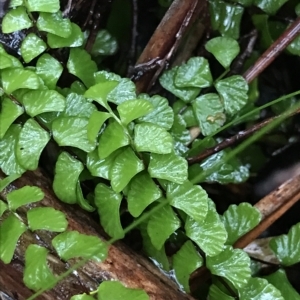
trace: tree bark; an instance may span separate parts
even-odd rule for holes
[[[174,282],[159,271],[149,260],[134,252],[120,242],[117,242],[110,247],[107,259],[101,263],[90,261],[83,267],[77,270],[77,274],[73,274],[58,283],[53,289],[46,292],[36,299],[69,299],[72,295],[86,293],[96,289],[101,282],[107,280],[117,280],[127,287],[134,288],[144,289],[150,297],[150,299],[168,299],[177,300],[194,299],[188,295],[182,293]],[[21,237],[17,245],[13,259],[10,264],[5,264],[0,261],[0,299],[4,294],[14,299],[26,299],[34,293],[23,284],[24,256],[26,248],[33,243],[46,247],[49,251],[48,261],[53,272],[58,275],[62,273],[75,263],[77,260],[71,260],[66,263],[60,260],[52,246],[51,241],[55,234],[46,231],[32,232],[27,230]],[[108,238],[99,225],[91,217],[91,216],[76,205],[67,205],[58,200],[54,194],[51,187],[51,183],[40,169],[33,172],[28,172],[0,193],[0,198],[5,200],[8,192],[15,189],[28,185],[32,185],[40,187],[46,195],[43,200],[18,209],[17,212],[23,219],[26,225],[26,212],[29,208],[36,207],[52,207],[65,213],[69,223],[68,230],[75,230],[84,234],[97,236],[104,240]],[[0,180],[6,176],[0,172]]]

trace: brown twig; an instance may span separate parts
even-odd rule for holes
[[[298,17],[292,24],[291,26],[287,28],[283,34],[263,53],[253,66],[248,69],[243,75],[247,82],[249,83],[255,79],[262,71],[266,69],[281,52],[300,34],[300,17]]]
[[[278,118],[282,116],[283,115],[277,115],[279,116],[272,117],[265,120],[259,123],[254,125],[246,130],[241,131],[239,132],[235,135],[231,137],[224,140],[215,146],[206,149],[201,153],[200,154],[187,159],[189,164],[199,163],[200,162],[206,158],[224,149],[249,136],[273,121]],[[290,114],[289,117],[300,113],[300,109],[297,109]]]

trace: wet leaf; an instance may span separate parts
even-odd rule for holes
[[[254,4],[264,11],[265,12],[272,15],[276,13],[284,3],[285,3],[289,0],[275,0],[271,1],[267,0],[254,0]]]
[[[122,199],[121,194],[115,192],[109,187],[101,183],[96,186],[95,191],[95,204],[97,207],[100,218],[100,222],[106,233],[111,237],[115,239],[122,239],[124,236],[124,232],[120,220],[120,206]]]
[[[26,63],[30,62],[33,59],[45,51],[47,47],[46,43],[34,33],[29,33],[22,42],[20,50],[23,58]]]
[[[46,0],[48,1],[42,0],[26,0],[26,2],[25,3],[28,10],[28,11],[33,12],[31,11],[46,12],[53,13],[57,12],[60,8],[60,4],[59,0]]]
[[[101,55],[105,56],[110,55],[114,55],[117,50],[118,45],[117,41],[107,30],[103,29],[98,31],[96,38],[91,51],[91,55],[94,57]]]
[[[28,16],[25,7],[21,6],[19,7],[14,8],[16,9],[12,9],[8,12],[5,15],[2,22],[2,31],[4,34],[8,34],[14,32],[32,27],[32,22]]]
[[[85,234],[81,234],[76,231],[67,231],[62,233],[61,233],[52,239],[52,244],[58,254],[62,259],[66,261],[72,258],[78,257],[87,258],[95,260],[99,262],[103,261],[107,256],[107,245],[103,242],[96,236],[90,236]]]

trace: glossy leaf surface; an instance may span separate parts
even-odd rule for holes
[[[46,53],[39,57],[39,58],[36,65],[36,72],[44,82],[46,86],[50,89],[55,89],[56,85],[57,82],[61,75],[63,71],[63,68],[60,62],[47,53]]]
[[[254,4],[260,8],[261,9],[268,14],[275,14],[280,7],[289,0],[275,0],[271,1],[265,0],[254,0]]]
[[[14,9],[12,9],[7,13],[5,15],[2,22],[2,30],[4,34],[6,34],[25,29],[32,27],[32,22],[29,18],[26,11],[25,7],[21,6]]]
[[[136,125],[134,129],[134,141],[137,151],[142,152],[148,152],[160,154],[167,154],[172,152],[173,148],[173,139],[171,135],[164,129],[157,125],[149,123],[142,123]]]
[[[95,204],[97,207],[100,218],[100,222],[106,233],[111,237],[116,239],[120,239],[124,237],[124,232],[120,220],[120,206],[122,199],[121,194],[114,192],[111,188],[104,184],[101,183],[96,186],[95,191]]]
[[[201,133],[205,136],[212,134],[224,124],[226,120],[226,117],[224,113],[224,107],[218,95],[213,93],[209,93],[196,98],[193,102],[193,110],[195,114],[199,124],[201,131]]]
[[[0,218],[3,214],[8,208],[7,204],[1,200],[0,201]]]
[[[66,38],[70,36],[72,32],[72,28],[70,20],[68,18],[64,18],[62,17],[62,13],[63,12],[59,11],[56,13],[47,13],[41,12],[37,21],[37,28],[41,31],[43,31],[48,32],[61,37]]]
[[[238,43],[235,39],[228,37],[216,37],[212,39],[211,39],[207,42],[205,46],[206,50],[213,54],[214,56],[222,66],[226,69],[227,69],[238,54],[240,50],[239,44]]]
[[[241,108],[245,106],[247,102],[248,98],[247,91],[248,93],[248,87],[247,83],[243,77],[238,75],[233,75],[233,76],[223,79],[217,82],[215,86],[224,103],[225,110],[229,115],[233,115],[239,112]]]
[[[106,120],[112,116],[111,114],[99,111],[95,111],[91,114],[87,127],[87,136],[89,141],[91,142],[95,142],[96,139],[102,126]]]
[[[207,256],[213,256],[219,254],[223,249],[224,244],[227,238],[227,233],[225,228],[216,210],[213,202],[208,198],[208,211],[205,218],[200,222],[198,222],[193,219],[189,217],[185,224],[185,228],[187,236],[192,240],[204,251]]]
[[[1,103],[0,120],[0,139],[2,139],[10,126],[19,116],[23,114],[24,110],[22,106],[20,106],[15,103],[10,99],[8,97],[4,97],[4,98]]]
[[[101,262],[106,258],[108,249],[105,243],[101,241],[98,237],[94,236],[90,236],[83,234],[78,233],[80,232],[74,231],[67,231],[58,235],[52,240],[52,244],[55,249],[60,257],[65,261],[72,258],[77,257],[89,258]]]
[[[241,300],[256,299],[284,300],[286,298],[283,298],[279,290],[275,288],[272,284],[268,283],[267,280],[260,278],[250,278],[246,286],[239,290],[239,295]]]
[[[96,63],[92,60],[90,54],[86,51],[82,49],[78,48],[72,48],[70,51],[70,55],[67,64],[68,71],[72,74],[76,76],[88,87],[92,86],[95,83],[94,74],[97,70],[97,66]]]
[[[115,159],[111,169],[111,186],[115,192],[121,192],[135,175],[140,172],[144,169],[144,165],[142,161],[138,158],[134,152],[130,147],[126,147]]]
[[[7,199],[9,207],[11,210],[15,210],[21,206],[31,203],[40,201],[44,198],[44,194],[41,189],[35,186],[25,186],[23,187],[13,191],[8,194],[7,195]]]
[[[206,191],[202,187],[194,185],[189,181],[185,181],[183,184],[179,184],[171,183],[168,185],[167,192],[167,199],[170,200],[170,204],[175,207],[184,211],[188,215],[199,222],[202,222],[206,216],[208,209],[208,201],[207,203],[208,197]]]
[[[222,219],[227,232],[228,232],[228,238],[226,243],[232,245],[242,236],[249,231],[259,224],[261,219],[261,215],[258,209],[248,203],[242,203],[238,205],[230,205],[228,209],[225,212]]]
[[[42,0],[27,0],[26,3],[27,8],[31,13],[31,11],[46,12],[53,13],[57,12],[60,8],[60,5],[59,0],[46,0],[48,1]]]
[[[203,88],[211,86],[213,80],[211,75],[209,66],[208,62],[205,58],[201,57],[193,57],[188,60],[186,64],[181,65],[177,70],[175,77],[175,85],[180,88],[190,87]]]
[[[147,227],[147,231],[153,245],[156,249],[160,250],[163,246],[165,242],[169,237],[173,233],[180,227],[181,223],[179,219],[174,212],[170,205],[165,205],[159,210],[154,213],[152,213],[149,219]]]
[[[51,271],[47,263],[47,258],[48,250],[45,248],[34,244],[30,244],[26,250],[25,255],[25,266],[23,279],[26,286],[31,289],[36,291],[42,288],[46,285],[54,286],[57,283],[55,282],[56,278]]]
[[[43,150],[49,141],[50,137],[49,133],[42,128],[37,122],[32,119],[28,119],[28,120],[24,125],[20,133],[18,141],[16,147],[16,156],[18,161],[23,168],[29,170],[33,170],[37,169],[39,161],[40,156]]]
[[[189,87],[181,88],[175,85],[175,78],[178,68],[179,67],[176,67],[164,72],[162,76],[161,76],[159,80],[161,85],[167,90],[182,100],[187,103],[191,101],[196,98],[200,91],[200,88],[193,87]]]
[[[153,110],[153,108],[150,102],[146,100],[140,99],[133,99],[135,100],[130,100],[122,102],[117,108],[121,120],[124,125],[127,125],[132,121],[149,113]]]
[[[203,262],[202,258],[196,250],[192,242],[188,241],[184,243],[184,244],[173,256],[173,266],[175,273],[176,278],[178,281],[182,286],[185,292],[190,292],[189,281],[190,274],[198,268],[202,266]]]
[[[34,33],[29,33],[25,38],[22,43],[20,50],[21,50],[21,54],[25,62],[27,63],[45,51],[47,47],[46,43]]]
[[[168,154],[156,154],[152,153],[150,157],[150,161],[148,169],[150,176],[156,178],[160,179],[164,179],[180,184],[184,182],[187,178],[187,163],[185,159],[176,155],[172,153]]]
[[[93,57],[108,55],[112,55],[117,51],[118,45],[117,40],[111,35],[109,31],[102,29],[103,30],[99,30],[96,36],[95,41],[92,48],[91,53]]]
[[[250,278],[251,274],[250,267],[250,259],[248,255],[244,251],[240,249],[233,249],[232,247],[226,246],[221,253],[213,257],[207,256],[206,265],[212,274],[223,277],[231,282],[235,288],[239,289],[245,286]]]
[[[280,261],[282,265],[287,266],[289,266],[298,263],[300,260],[300,250],[299,246],[300,234],[300,223],[296,224],[297,225],[292,226],[288,233],[288,234],[281,235],[272,239],[269,244],[272,250]]]
[[[134,289],[124,287],[120,282],[116,281],[105,281],[100,284],[100,286],[98,290],[98,300],[102,299],[109,300],[147,300],[151,299],[149,297],[144,290]]]
[[[20,237],[26,230],[27,229],[24,223],[21,222],[15,215],[11,214],[0,224],[0,259],[6,264],[10,263],[13,257],[14,252],[18,241]]]
[[[121,78],[123,79],[120,79],[119,83],[107,96],[107,100],[114,103],[118,105],[128,100],[136,99],[136,88],[134,83],[130,80],[126,78]]]
[[[46,230],[56,232],[61,232],[65,231],[68,225],[68,223],[64,213],[55,209],[51,207],[37,207],[30,209],[27,213],[28,225],[31,230]]]
[[[88,140],[87,131],[88,124],[89,120],[87,118],[73,117],[59,117],[53,121],[52,126],[53,136],[58,145],[63,146],[70,146],[78,148],[86,152],[89,152],[95,149],[96,145],[96,141],[92,142]]]
[[[32,117],[40,114],[45,112],[60,111],[64,111],[65,107],[65,98],[55,90],[33,90],[35,91],[30,91],[25,94],[22,98],[23,104],[25,108],[27,113]]]
[[[142,94],[139,96],[141,99],[145,99],[144,98],[152,104],[153,108],[151,112],[144,116],[138,119],[137,122],[146,122],[156,124],[168,130],[172,127],[174,116],[174,114],[172,108],[170,107],[167,99],[158,95],[156,95],[152,97],[147,97]]]
[[[156,185],[147,172],[142,172],[133,178],[130,184],[129,190],[127,198],[128,206],[129,211],[132,216],[137,217],[142,213],[147,206],[153,202],[161,197],[162,193],[159,187]]]
[[[101,135],[99,140],[98,153],[100,158],[103,159],[110,155],[111,154],[116,150],[129,144],[129,136],[125,129],[118,123],[114,120],[113,122],[109,124]]]
[[[72,157],[66,152],[62,152],[59,156],[57,160],[55,168],[55,172],[53,184],[53,189],[55,193],[61,201],[71,204],[76,203],[76,187],[78,179],[80,174],[84,168],[81,162]]]

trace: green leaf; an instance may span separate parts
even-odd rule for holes
[[[63,18],[61,13],[63,12],[59,11],[55,13],[47,13],[41,12],[38,19],[36,24],[38,29],[42,31],[48,32],[61,37],[63,38],[67,38],[71,35],[72,31],[71,21],[67,18]]]
[[[248,203],[242,203],[238,205],[230,205],[228,209],[225,212],[222,219],[227,232],[228,232],[228,238],[226,243],[232,245],[242,236],[249,231],[259,224],[261,219],[261,215],[258,209]]]
[[[65,231],[68,225],[68,222],[64,213],[55,209],[51,207],[37,207],[31,209],[27,211],[28,226],[32,231],[37,230],[46,230],[56,232],[61,232]]]
[[[78,205],[83,209],[89,212],[91,212],[95,211],[95,209],[90,203],[88,200],[84,198],[81,187],[79,179],[76,186],[76,196]]]
[[[127,78],[124,78],[120,79],[119,83],[107,96],[107,100],[114,103],[118,105],[128,100],[136,99],[136,89],[135,85],[132,81]]]
[[[3,70],[1,74],[2,78],[2,82],[4,90],[7,94],[10,94],[16,90],[23,88],[34,89],[38,89],[40,86],[40,79],[33,71],[21,69],[22,68],[15,68],[11,69],[7,69]]]
[[[189,293],[190,291],[189,282],[190,274],[198,268],[203,265],[203,259],[196,250],[194,246],[191,241],[187,241],[173,256],[173,266],[175,274],[177,280],[183,288],[185,292]]]
[[[76,203],[77,198],[76,193],[76,188],[78,179],[80,174],[84,168],[82,163],[69,155],[68,153],[62,152],[59,156],[57,160],[55,168],[55,172],[53,184],[53,189],[58,198],[62,201],[67,203],[72,204]]]
[[[211,18],[211,23],[213,30],[218,30],[221,34],[221,35],[230,37],[236,40],[239,39],[241,18],[242,18],[244,11],[244,7],[240,5],[236,5],[235,3],[231,3],[220,0],[209,0],[209,10]]]
[[[229,67],[232,62],[237,56],[240,51],[240,48],[238,43],[235,39],[228,37],[218,37],[211,39],[207,42],[205,46],[206,50],[214,55],[214,56],[218,61],[225,69],[229,68]]]
[[[117,108],[121,120],[124,125],[127,125],[132,121],[149,113],[153,110],[153,107],[149,101],[141,99],[133,99],[135,100],[131,100],[125,101],[118,106]]]
[[[205,190],[199,186],[194,186],[190,181],[186,181],[182,184],[178,184],[172,183],[168,184],[167,193],[167,199],[170,200],[170,204],[175,207],[184,211],[188,215],[199,222],[202,222],[206,216],[208,209],[208,198],[207,194]]]
[[[27,229],[24,223],[21,222],[15,215],[11,214],[0,224],[0,259],[6,264],[10,263],[13,257],[14,252],[18,241],[20,237],[26,230]]]
[[[218,299],[227,300],[234,300],[235,298],[228,295],[223,292],[219,287],[214,284],[213,283],[210,287],[209,292],[209,300],[220,300]]]
[[[91,55],[94,57],[100,56],[106,56],[115,54],[117,50],[118,45],[117,41],[107,30],[103,29],[98,31],[96,38],[91,51]]]
[[[118,83],[120,82],[122,78],[117,74],[103,70],[95,73],[95,82],[98,83],[104,83],[108,81],[117,81]]]
[[[95,100],[97,102],[101,105],[108,110],[110,110],[109,106],[107,103],[107,97],[110,92],[118,85],[118,82],[116,81],[108,81],[106,82],[102,82],[95,85],[94,85],[87,90],[84,94],[85,97]]]
[[[281,264],[285,266],[289,266],[298,263],[300,260],[300,250],[299,246],[300,232],[300,223],[297,224],[293,226],[292,226],[288,233],[288,234],[281,235],[272,239],[271,240],[269,244],[272,250],[278,258],[280,260]]]
[[[27,204],[37,202],[43,199],[44,195],[43,191],[39,188],[35,186],[25,186],[23,187],[13,191],[8,194],[7,195],[7,199],[10,210],[15,210],[20,207]]]
[[[149,123],[143,123],[137,124],[134,128],[134,141],[137,151],[142,152],[149,152],[161,154],[167,154],[172,152],[173,148],[173,139],[171,135],[163,128],[157,125]]]
[[[240,300],[257,299],[265,299],[280,300],[289,299],[287,298],[283,298],[279,290],[275,288],[272,284],[269,284],[267,280],[260,278],[250,278],[246,286],[245,286],[241,289],[239,291]]]
[[[199,125],[201,132],[204,136],[211,135],[225,123],[226,119],[224,112],[224,106],[220,99],[218,95],[213,93],[209,93],[196,98],[193,102],[193,110],[199,123]]]
[[[79,257],[92,259],[99,262],[103,261],[107,256],[108,249],[106,244],[100,240],[101,239],[95,236],[90,236],[85,234],[81,234],[76,231],[67,231],[58,235],[52,240],[52,244],[59,256],[61,258],[66,261],[72,258]]]
[[[36,73],[44,82],[46,86],[50,89],[55,89],[57,82],[61,75],[63,71],[63,68],[60,62],[47,53],[46,53],[39,57],[39,58],[36,65]]]
[[[300,295],[299,294],[294,288],[289,281],[284,270],[283,269],[279,269],[279,270],[265,277],[269,283],[276,287],[281,293],[283,299],[289,299],[298,300],[300,299]]]
[[[186,64],[181,65],[177,70],[175,77],[175,85],[180,88],[190,87],[194,87],[203,88],[211,86],[213,81],[208,62],[205,58],[201,57],[193,57],[188,60]]]
[[[95,83],[94,74],[97,70],[97,66],[95,62],[91,59],[91,57],[89,53],[83,49],[77,48],[71,48],[70,53],[70,55],[67,64],[67,68],[70,73],[76,76],[88,87],[92,86]]]
[[[110,180],[111,178],[111,168],[113,164],[116,157],[121,153],[122,149],[123,148],[120,148],[105,158],[104,159],[100,159],[98,155],[98,151],[97,149],[93,151],[88,153],[87,158],[87,167],[93,176],[100,177]]]
[[[93,112],[97,111],[97,110],[94,104],[88,102],[86,98],[81,95],[76,94],[74,93],[70,93],[66,98],[66,109],[64,113],[61,115],[65,116],[74,117],[79,117],[90,118]]]
[[[144,290],[138,289],[133,289],[124,287],[120,282],[116,281],[105,281],[100,284],[100,285],[98,289],[98,300],[102,299],[109,300],[148,300],[150,299],[146,292]]]
[[[22,101],[27,113],[32,117],[40,114],[46,112],[61,111],[65,111],[65,98],[55,90],[35,90],[33,91],[29,91],[23,96]]]
[[[88,123],[87,130],[87,136],[89,141],[91,142],[95,142],[96,139],[102,126],[106,120],[112,116],[111,114],[99,111],[94,111],[91,115]]]
[[[179,228],[181,224],[180,219],[176,215],[170,205],[165,205],[159,210],[151,214],[148,222],[147,229],[148,234],[154,247],[159,250],[163,247],[165,242],[169,237],[173,233]]]
[[[224,244],[227,238],[227,233],[225,228],[216,210],[213,202],[208,198],[208,211],[205,218],[201,222],[197,222],[197,221],[189,217],[186,221],[185,225],[186,235],[192,240],[204,251],[207,256],[213,256],[219,254],[223,249]]]
[[[162,76],[159,79],[161,85],[167,90],[182,100],[186,103],[190,102],[191,101],[196,98],[200,91],[200,88],[192,87],[188,87],[182,88],[178,87],[175,83],[175,78],[178,68],[179,67],[176,67],[164,72]]]
[[[139,225],[140,232],[143,240],[143,250],[148,257],[152,260],[153,260],[154,264],[163,270],[168,271],[170,270],[170,263],[165,251],[165,248],[163,247],[159,250],[156,249],[153,245],[147,231],[147,222],[143,222],[143,223]]]
[[[127,197],[128,207],[129,212],[132,216],[137,217],[144,211],[146,207],[156,200],[160,198],[162,195],[160,188],[156,185],[147,172],[142,172],[133,178],[130,185]]]
[[[80,295],[75,295],[70,298],[70,300],[95,300],[95,298],[86,294],[82,294]]]
[[[28,119],[21,130],[15,151],[17,160],[23,168],[29,170],[33,170],[37,169],[39,161],[40,156],[43,150],[49,141],[50,137],[49,133],[44,130],[37,122],[32,119]]]
[[[171,128],[173,123],[174,115],[172,108],[170,107],[167,99],[162,97],[158,95],[156,95],[150,98],[151,97],[146,97],[145,95],[141,94],[138,98],[144,99],[148,101],[152,104],[153,108],[151,112],[144,116],[138,119],[137,118],[137,122],[146,122],[155,124],[167,130]]]
[[[10,67],[23,68],[23,66],[21,62],[15,57],[6,53],[7,52],[0,52],[0,69],[2,69]]]
[[[46,43],[34,33],[29,33],[22,42],[20,50],[23,58],[26,63],[30,62],[33,59],[45,51],[47,47]]]
[[[25,172],[25,170],[19,163],[16,158],[15,151],[15,146],[21,130],[21,126],[13,124],[9,127],[9,128],[6,133],[2,139],[0,139],[0,166],[2,170],[6,175],[17,174],[21,174]]]
[[[101,135],[99,140],[98,153],[100,158],[103,159],[110,155],[112,153],[116,150],[127,145],[129,145],[130,139],[129,141],[129,136],[125,129],[118,123],[114,120],[113,122],[109,124]]]
[[[138,158],[134,152],[130,147],[126,147],[116,158],[111,169],[111,186],[115,192],[121,192],[135,175],[140,172],[144,169],[144,165],[142,161]]]
[[[100,222],[106,233],[111,237],[115,239],[120,239],[124,237],[124,232],[120,220],[120,206],[122,199],[121,194],[115,192],[109,187],[101,183],[96,186],[95,191],[95,198],[94,200],[97,207],[100,218]]]
[[[46,248],[36,245],[32,244],[26,249],[25,256],[25,264],[23,280],[26,286],[32,290],[36,291],[42,288],[46,285],[50,287],[54,287],[56,283],[56,278],[51,271],[47,263],[48,250]]]
[[[8,208],[7,204],[5,203],[1,200],[0,201],[0,218],[3,214]]]
[[[1,192],[14,181],[19,178],[20,178],[20,174],[12,174],[6,177],[1,180],[0,181],[0,192]]]
[[[11,125],[19,116],[23,114],[24,110],[22,106],[20,106],[15,103],[10,99],[8,97],[4,97],[4,99],[0,103],[1,107],[0,116],[0,138],[1,140],[4,136],[6,132]]]
[[[84,37],[79,26],[74,23],[71,23],[71,34],[67,37],[63,37],[50,33],[47,34],[47,44],[48,44],[50,48],[54,48],[73,47],[81,47],[84,41]]]
[[[250,264],[250,259],[248,255],[244,251],[240,249],[234,249],[230,246],[226,246],[221,253],[215,256],[206,256],[206,265],[212,274],[223,277],[231,282],[235,288],[240,289],[246,285],[249,280],[251,275]]]
[[[229,115],[233,115],[239,112],[242,107],[244,107],[247,102],[248,98],[247,91],[248,93],[248,85],[244,78],[239,75],[233,75],[233,76],[223,79],[217,82],[215,86],[221,98],[223,99],[224,103],[225,110]]]
[[[222,184],[233,183],[239,183],[244,181],[248,179],[249,175],[249,170],[247,166],[243,166],[237,158],[234,158],[229,161],[226,161],[226,157],[228,154],[228,149],[215,154],[211,156],[200,164],[201,168],[205,171],[215,168],[213,173],[206,178],[205,181],[210,182],[218,182]],[[199,171],[196,172],[199,173]]]
[[[21,6],[14,9],[12,9],[8,12],[5,15],[2,22],[2,31],[5,35],[6,34],[12,33],[18,31],[32,27],[32,22],[28,16],[25,7]]]
[[[59,0],[26,0],[26,2],[25,3],[28,10],[28,11],[33,12],[31,11],[46,12],[53,13],[57,12],[60,8],[60,4]]]
[[[271,0],[273,1],[265,0],[254,0],[254,4],[257,6],[261,9],[268,14],[274,15],[280,8],[283,4],[287,2],[289,0]]]
[[[180,184],[187,180],[187,161],[183,158],[178,156],[173,153],[167,154],[156,154],[152,153],[150,156],[150,161],[148,169],[150,176],[155,178],[168,180],[176,183]]]
[[[174,117],[174,122],[170,132],[176,142],[178,142],[182,143],[186,145],[191,141],[191,136],[189,130],[185,127],[187,127],[185,122],[183,118],[180,114],[176,114]]]
[[[87,130],[88,126],[89,120],[88,118],[76,117],[59,117],[53,121],[52,126],[52,130],[54,139],[58,144],[60,146],[70,146],[81,149],[86,152],[89,152],[94,150],[96,146],[96,142],[95,140],[92,142],[88,140]]]

